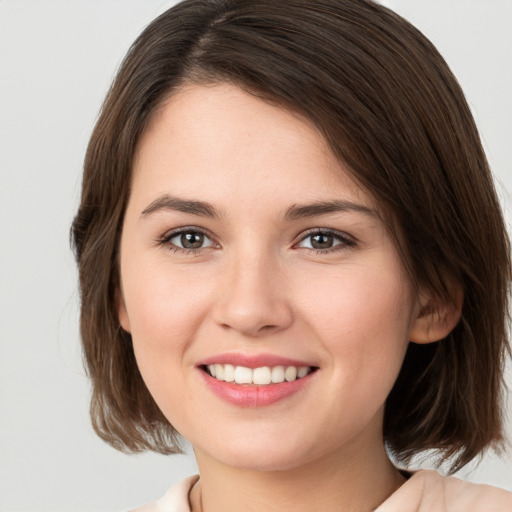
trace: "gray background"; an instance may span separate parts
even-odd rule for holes
[[[81,365],[77,329],[76,271],[68,243],[68,229],[78,201],[81,165],[86,144],[105,92],[124,53],[143,26],[175,2],[155,0],[0,0],[0,508],[3,512],[26,511],[108,511],[125,510],[158,497],[174,481],[195,471],[194,461],[188,456],[166,457],[156,455],[128,456],[116,452],[94,436],[88,420],[88,384]],[[496,178],[508,220],[511,216],[510,195],[512,188],[512,99],[512,0],[392,0],[384,2],[418,26],[438,47],[461,82],[477,120]],[[468,468],[461,474],[473,481],[491,483],[512,490],[512,450],[501,460],[487,455],[477,469]]]

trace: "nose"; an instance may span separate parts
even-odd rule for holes
[[[253,254],[246,257],[234,257],[232,262],[227,263],[221,279],[220,294],[214,313],[215,321],[225,329],[232,329],[248,337],[259,337],[285,329],[290,326],[293,320],[292,309],[286,295],[286,288],[285,277],[279,268],[279,264],[270,257]]]

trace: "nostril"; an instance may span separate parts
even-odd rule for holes
[[[260,330],[267,330],[265,331],[276,329],[278,328],[278,325],[274,325],[268,324],[270,325],[265,325],[260,328]]]

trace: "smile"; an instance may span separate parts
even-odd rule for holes
[[[272,367],[266,366],[252,368],[241,366],[237,366],[230,364],[210,364],[205,367],[205,370],[209,375],[217,380],[240,385],[252,385],[265,386],[287,382],[292,382],[305,377],[313,371],[313,368],[309,366],[286,366],[280,365]]]
[[[318,365],[312,365],[310,361],[294,359],[271,353],[253,354],[245,354],[237,352],[230,352],[209,357],[199,362],[197,368],[204,384],[215,395],[231,405],[244,408],[257,408],[272,405],[302,393],[311,387],[316,380],[320,369]]]

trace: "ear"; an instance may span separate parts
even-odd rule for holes
[[[124,331],[131,333],[131,330],[129,318],[126,307],[124,297],[122,291],[118,288],[116,295],[116,303],[118,319],[119,322]]]
[[[409,338],[412,343],[423,344],[432,343],[443,339],[452,331],[460,319],[462,310],[463,298],[462,286],[457,285],[451,299],[446,300],[429,294],[420,294],[419,303],[419,311],[412,325]]]

